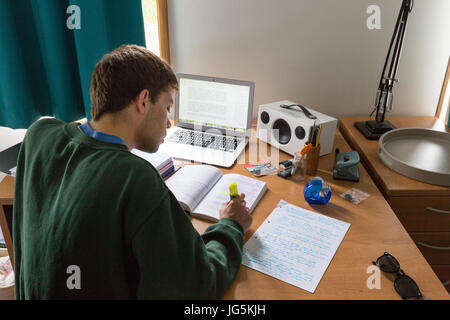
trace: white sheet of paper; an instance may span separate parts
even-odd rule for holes
[[[251,268],[298,287],[307,291],[313,293],[321,279],[351,224],[292,205],[282,199],[272,212],[244,246],[243,258],[242,263]]]

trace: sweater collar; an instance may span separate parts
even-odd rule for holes
[[[78,143],[86,144],[98,149],[111,149],[129,151],[127,146],[124,144],[96,139],[84,133],[80,128],[80,123],[74,122],[66,123],[64,127],[65,132],[70,138]]]
[[[126,145],[124,141],[119,137],[114,135],[108,134],[94,130],[89,124],[89,122],[87,122],[79,126],[79,128],[87,135],[95,139],[100,140],[106,142],[116,143]]]

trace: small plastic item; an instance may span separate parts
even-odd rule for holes
[[[294,166],[293,159],[289,160],[286,160],[279,162],[280,171],[276,174],[279,176],[283,178],[287,178],[291,176],[292,176],[293,172],[295,171],[293,166]]]
[[[370,194],[368,194],[360,190],[355,188],[348,189],[345,193],[341,194],[341,197],[355,204],[358,204],[370,196]]]
[[[283,178],[287,178],[291,176],[292,176],[292,169],[286,169],[288,170],[284,170],[277,173],[278,176]]]
[[[294,164],[292,172],[292,175],[295,175],[297,178],[297,180],[301,181],[305,179],[306,177],[306,161],[303,157],[303,154],[300,152],[295,152],[294,154],[294,158],[293,162]]]
[[[324,180],[320,177],[316,176],[311,178],[304,188],[304,196],[306,201],[310,204],[324,204],[328,203],[331,197],[331,189]]]
[[[270,161],[264,161],[260,160],[252,163],[248,163],[244,164],[244,168],[246,169],[255,176],[258,177],[267,175],[271,175],[277,173],[278,169],[272,165]]]
[[[293,165],[292,158],[292,160],[286,160],[279,162],[280,170],[281,171],[283,171],[291,168]]]
[[[280,170],[277,175],[283,178],[287,178],[295,175],[297,181],[301,181],[306,178],[305,171],[306,165],[306,161],[301,153],[302,152],[295,152],[294,158],[290,160],[286,160],[279,162]]]

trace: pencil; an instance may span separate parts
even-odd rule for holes
[[[322,129],[322,125],[320,125],[319,128],[318,136],[317,137],[315,147],[317,147],[319,145],[320,137]]]

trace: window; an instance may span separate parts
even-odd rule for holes
[[[169,38],[168,33],[167,4],[167,0],[142,0],[142,9],[143,13],[146,42],[146,47],[153,52],[161,57],[170,64]]]
[[[450,126],[450,70],[450,58],[449,58],[447,67],[442,88],[440,96],[436,113],[437,118],[438,116],[446,125],[448,129]]]

